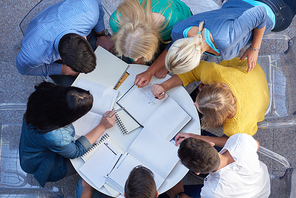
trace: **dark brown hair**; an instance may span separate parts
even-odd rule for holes
[[[129,176],[125,184],[125,197],[128,198],[155,198],[156,192],[156,185],[154,179],[153,174],[150,170],[145,167],[141,166],[137,166],[131,171]]]
[[[209,143],[202,140],[193,138],[192,137],[186,139],[182,141],[178,150],[178,155],[182,163],[183,164],[189,169],[194,172],[199,173],[205,174],[216,170],[218,167],[220,163],[220,159],[217,150],[210,144]]]

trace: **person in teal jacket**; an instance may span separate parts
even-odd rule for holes
[[[173,26],[178,22],[191,16],[190,8],[180,0],[126,0],[119,5],[116,11],[111,16],[109,22],[114,35],[113,39],[115,42],[115,50],[118,55],[128,57],[134,62],[143,64],[151,61],[154,57],[157,50],[158,52],[159,43],[165,43],[165,41],[169,41],[171,37],[170,37]],[[165,69],[164,76],[168,73]]]

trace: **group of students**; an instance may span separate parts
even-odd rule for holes
[[[184,186],[180,183],[165,193],[170,197],[269,197],[270,185],[268,171],[266,165],[259,161],[257,153],[260,144],[252,137],[257,131],[257,122],[262,121],[269,102],[268,86],[264,72],[260,66],[256,63],[263,35],[270,31],[281,31],[289,26],[296,12],[296,2],[292,0],[228,0],[218,9],[192,15],[190,7],[180,0],[125,0],[110,17],[109,21],[113,34],[112,39],[104,24],[104,12],[100,0],[64,0],[45,9],[32,20],[27,29],[16,62],[17,69],[21,74],[50,76],[56,84],[45,82],[35,86],[35,90],[29,97],[23,123],[20,145],[20,163],[23,170],[33,175],[42,187],[47,182],[53,182],[76,173],[69,160],[83,155],[107,129],[115,125],[115,116],[113,111],[106,112],[99,125],[84,136],[74,140],[75,130],[72,123],[84,115],[93,107],[93,97],[89,92],[82,89],[70,86],[79,73],[88,73],[94,70],[97,60],[93,50],[99,45],[130,63],[146,64],[151,65],[146,71],[137,75],[134,84],[140,87],[146,86],[153,76],[164,78],[169,71],[175,74],[170,79],[160,84],[154,84],[151,90],[155,97],[161,100],[169,89],[181,85],[185,86],[195,81],[201,81],[193,99],[197,110],[203,115],[201,119],[203,130],[223,127],[224,137],[215,137],[205,131],[200,135],[180,132],[175,138],[176,146],[180,145],[178,155],[182,163],[196,174],[208,174],[203,186]],[[151,172],[143,167],[136,167],[130,174],[125,187],[125,197],[157,197],[158,193]],[[87,197],[99,193],[95,191],[84,181],[79,180],[77,190],[77,197]],[[219,57],[224,60],[218,64],[201,60],[202,54]],[[241,58],[236,57],[245,45],[250,45]],[[213,146],[220,147],[219,152]]]

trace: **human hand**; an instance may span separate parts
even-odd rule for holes
[[[160,78],[165,78],[168,73],[167,69],[163,66],[163,67],[158,70],[154,75],[155,77]]]
[[[97,37],[96,46],[96,47],[100,46],[104,48],[110,52],[113,53],[114,43],[111,41],[109,36],[99,36],[101,37]]]
[[[80,73],[74,71],[68,66],[64,64],[62,66],[62,75],[65,75],[76,76]]]
[[[180,144],[184,139],[192,137],[192,135],[193,134],[189,133],[180,132],[180,134],[179,132],[175,138],[175,144],[176,146]]]
[[[259,51],[254,51],[249,48],[248,48],[240,59],[240,61],[244,60],[247,56],[248,66],[247,72],[249,72],[256,66],[257,58],[258,60],[258,55]]]
[[[152,92],[152,93],[155,97],[156,98],[160,100],[164,98],[165,96],[165,92],[166,92],[164,88],[161,84],[153,84],[151,92]]]
[[[150,81],[153,75],[153,73],[151,73],[151,72],[147,70],[147,71],[141,73],[137,75],[136,74],[136,78],[134,84],[138,86],[139,87],[144,87],[149,84]]]
[[[107,111],[103,116],[100,123],[98,124],[100,125],[106,130],[114,126],[115,124],[115,115],[114,111]]]

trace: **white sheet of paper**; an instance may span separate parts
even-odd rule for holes
[[[81,136],[85,135],[89,132],[99,124],[102,118],[102,116],[98,114],[90,112],[89,112],[74,122],[73,123],[74,129],[75,127],[75,135],[77,138]]]
[[[140,133],[131,145],[128,150],[132,155],[152,170],[156,172],[165,179],[177,163],[179,159],[177,155],[177,147],[173,145],[162,136],[159,134],[151,130],[147,127],[144,127]]]
[[[96,83],[89,81],[85,79],[81,78],[82,79],[79,79],[76,86],[89,91],[93,96],[94,100],[92,109],[90,110],[93,112],[102,115],[107,111],[108,111],[112,110],[118,94],[118,91]]]
[[[105,182],[107,173],[109,173],[113,167],[112,164],[115,164],[120,155],[117,155],[118,151],[113,147],[109,144],[106,146],[105,142],[79,169],[87,178],[95,184],[97,188],[101,188]],[[109,149],[108,146],[112,148],[112,150]],[[115,152],[116,154],[113,153]]]

